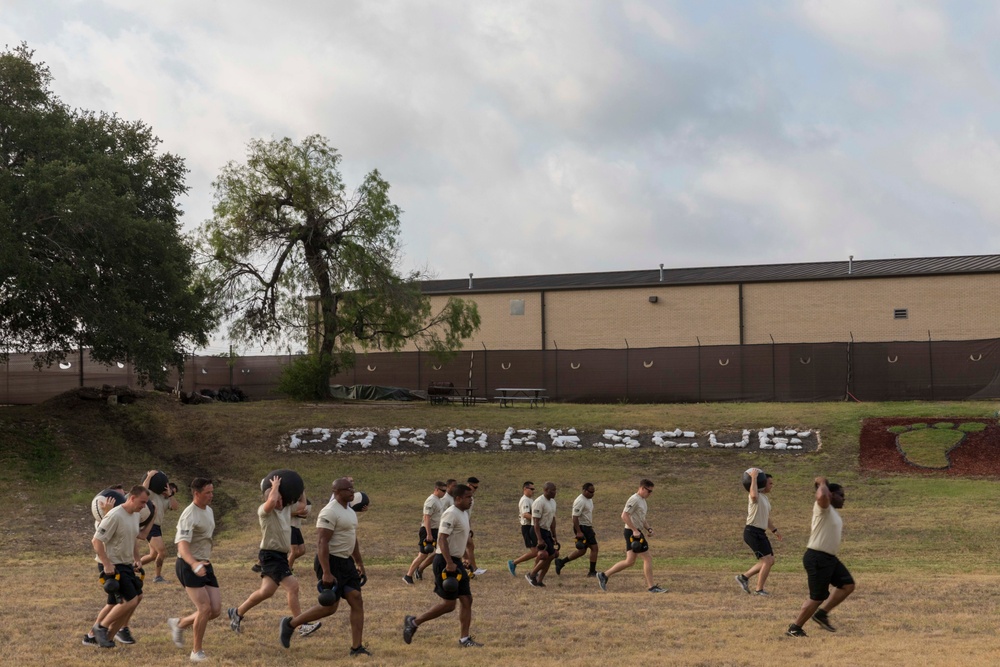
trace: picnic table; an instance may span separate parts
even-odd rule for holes
[[[474,394],[478,388],[470,386],[456,388],[452,382],[431,382],[428,388],[428,398],[432,404],[441,404],[454,402],[460,400],[463,406],[473,406],[479,401],[484,401],[487,399],[478,399]]]
[[[495,388],[499,395],[493,398],[500,402],[501,407],[506,407],[511,406],[519,402],[527,402],[530,407],[544,406],[545,402],[548,398],[545,388]]]

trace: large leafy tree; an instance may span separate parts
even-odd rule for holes
[[[351,363],[355,349],[397,350],[413,339],[425,350],[445,354],[455,349],[478,328],[480,319],[475,304],[454,298],[436,313],[417,283],[423,277],[418,271],[403,276],[398,269],[400,250],[398,240],[401,210],[388,199],[389,184],[373,169],[354,192],[348,193],[339,169],[341,156],[322,136],[314,135],[297,144],[290,139],[250,141],[246,163],[228,163],[216,181],[214,216],[201,230],[200,247],[209,259],[207,270],[217,290],[234,337],[251,343],[278,344],[302,341],[312,328],[314,351],[330,364],[325,370],[334,370]],[[314,297],[319,316],[311,319],[305,302]]]
[[[159,379],[167,366],[181,364],[185,347],[205,344],[215,320],[207,289],[197,283],[192,247],[180,233],[177,198],[186,191],[184,160],[172,154],[157,152],[159,141],[142,121],[129,122],[110,114],[69,109],[50,89],[51,75],[45,64],[33,60],[34,53],[24,44],[0,53],[0,358],[12,351],[35,353],[38,364],[51,363],[79,346],[89,348],[92,359],[106,363],[128,360],[142,376]]]

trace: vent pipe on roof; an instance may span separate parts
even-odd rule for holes
[[[853,266],[852,268],[853,260],[853,255],[850,255],[849,258],[848,270],[848,274],[850,275],[852,274]]]
[[[473,289],[473,273],[470,273],[469,276],[469,284],[468,288],[471,289]]]
[[[659,281],[663,283],[664,277],[664,265],[662,262],[659,266]]]

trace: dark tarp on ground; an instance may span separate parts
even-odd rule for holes
[[[330,385],[331,395],[335,398],[361,400],[395,400],[400,401],[423,400],[422,397],[406,389],[395,387],[389,387],[370,385],[356,385],[350,386]]]

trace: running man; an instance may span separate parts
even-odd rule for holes
[[[625,524],[624,535],[626,546],[626,558],[605,571],[597,574],[598,583],[602,590],[607,590],[607,583],[611,575],[628,568],[634,564],[637,556],[643,559],[643,570],[648,592],[653,593],[664,593],[668,591],[653,582],[652,573],[652,562],[646,535],[652,535],[653,531],[646,519],[648,509],[646,500],[653,491],[654,484],[651,480],[643,479],[636,493],[631,496],[626,503],[621,518]]]
[[[178,555],[175,567],[175,572],[186,593],[196,608],[195,612],[181,618],[169,618],[168,622],[175,645],[180,648],[184,646],[183,631],[193,627],[193,645],[190,657],[191,662],[201,662],[208,659],[203,649],[203,641],[208,622],[221,614],[221,599],[219,584],[210,561],[215,527],[214,512],[210,506],[214,496],[214,487],[212,480],[199,477],[191,482],[192,503],[185,508],[178,520],[175,539]]]
[[[262,534],[258,559],[262,567],[260,588],[254,592],[237,608],[229,608],[227,612],[232,630],[239,634],[241,630],[241,623],[247,613],[255,606],[272,597],[279,587],[285,590],[288,606],[293,615],[299,615],[301,611],[299,600],[299,585],[290,568],[288,555],[291,548],[291,525],[292,513],[304,507],[304,493],[294,505],[284,506],[280,491],[281,478],[276,476],[271,479],[271,486],[263,502],[259,507],[257,512]]]
[[[423,551],[425,543],[434,543],[435,549],[440,520],[443,512],[442,499],[445,495],[447,486],[445,482],[437,481],[432,494],[428,496],[423,506],[422,522],[418,535],[418,553],[403,578],[404,582],[410,585],[414,585],[414,579],[422,579],[422,571],[434,561],[434,550],[427,554]]]
[[[104,580],[118,580],[118,590],[107,594],[106,606],[92,632],[98,646],[105,648],[115,648],[113,637],[126,644],[135,643],[130,634],[118,639],[118,633],[124,634],[130,619],[142,599],[142,581],[139,576],[140,562],[140,544],[137,540],[140,534],[140,511],[144,508],[149,497],[149,491],[141,485],[133,486],[124,503],[109,510],[96,529],[92,542],[98,563],[99,575]]]
[[[590,554],[590,567],[587,577],[597,577],[596,565],[598,558],[598,544],[592,523],[593,511],[593,503],[592,499],[595,494],[595,486],[587,481],[582,487],[582,492],[574,501],[572,508],[572,516],[574,533],[578,544],[584,544],[583,548],[576,548],[568,557],[555,560],[556,575],[560,575],[566,564],[582,556],[589,550]]]
[[[155,470],[149,470],[142,485],[150,490],[150,499],[154,504],[155,512],[151,527],[146,539],[149,543],[150,551],[140,560],[143,566],[151,562],[155,562],[155,575],[152,583],[165,583],[166,579],[161,575],[166,556],[166,550],[162,535],[162,525],[164,521],[166,510],[178,510],[178,505],[173,496],[177,487],[168,482],[163,488],[162,492],[157,492],[151,485],[153,478],[159,471]]]
[[[94,528],[96,532],[105,516],[116,506],[120,504],[119,498],[122,504],[126,498],[123,485],[117,484],[104,490],[95,496],[91,503],[91,509],[94,520]],[[98,614],[94,624],[83,638],[82,644],[86,646],[99,647],[98,642],[94,634],[93,628],[103,624],[104,619],[117,603],[117,599],[113,602],[105,604]],[[120,632],[128,632],[126,625]]]
[[[462,554],[466,552],[467,541],[471,533],[468,515],[472,502],[472,489],[465,485],[457,485],[453,491],[454,505],[443,512],[439,528],[438,544],[433,565],[435,593],[443,600],[418,617],[405,615],[403,627],[403,639],[406,644],[410,644],[415,633],[420,625],[453,611],[457,600],[461,606],[459,614],[460,626],[459,646],[466,648],[482,647],[470,634],[472,611],[472,596],[468,573],[462,562]],[[458,581],[445,585],[445,578]],[[454,586],[454,591],[445,589]]]
[[[518,512],[523,542],[528,551],[516,559],[507,561],[508,568],[512,576],[516,576],[516,565],[536,558],[538,554],[537,540],[532,523],[531,509],[535,487],[533,482],[527,480],[522,486],[522,495],[518,502]]]
[[[816,490],[812,516],[811,535],[802,561],[808,577],[809,597],[803,605],[795,622],[788,627],[786,635],[793,637],[806,637],[802,626],[810,617],[824,629],[830,632],[836,631],[829,621],[829,613],[855,590],[855,583],[850,573],[837,556],[841,542],[843,522],[837,510],[843,507],[845,499],[843,487],[838,484],[829,483],[825,477],[820,476],[815,479]],[[828,588],[832,585],[836,589],[831,596]]]
[[[330,607],[319,604],[293,617],[285,617],[281,620],[279,638],[283,647],[288,648],[296,627],[315,622],[333,614],[337,609],[341,598],[346,599],[350,608],[350,621],[352,640],[350,656],[366,656],[371,654],[362,642],[364,625],[364,609],[361,591],[365,570],[357,537],[358,517],[350,507],[355,493],[352,478],[343,477],[333,483],[335,501],[330,502],[319,512],[317,520],[317,554],[314,560],[314,568],[320,587],[327,589],[335,588],[338,597]]]
[[[556,485],[552,482],[547,482],[543,488],[543,495],[532,502],[532,521],[538,548],[538,553],[534,567],[525,577],[532,587],[545,587],[543,580],[553,560],[557,558],[559,551],[556,545]]]
[[[743,536],[744,540],[758,560],[746,573],[736,575],[736,581],[746,593],[763,596],[769,595],[764,587],[769,572],[776,560],[766,531],[770,530],[781,541],[782,536],[770,519],[771,506],[767,496],[774,486],[773,477],[767,473],[765,488],[758,488],[758,477],[763,471],[758,468],[751,468],[746,471],[750,475],[751,483],[748,499],[748,514]],[[758,577],[754,591],[750,590],[749,581],[756,573]]]

